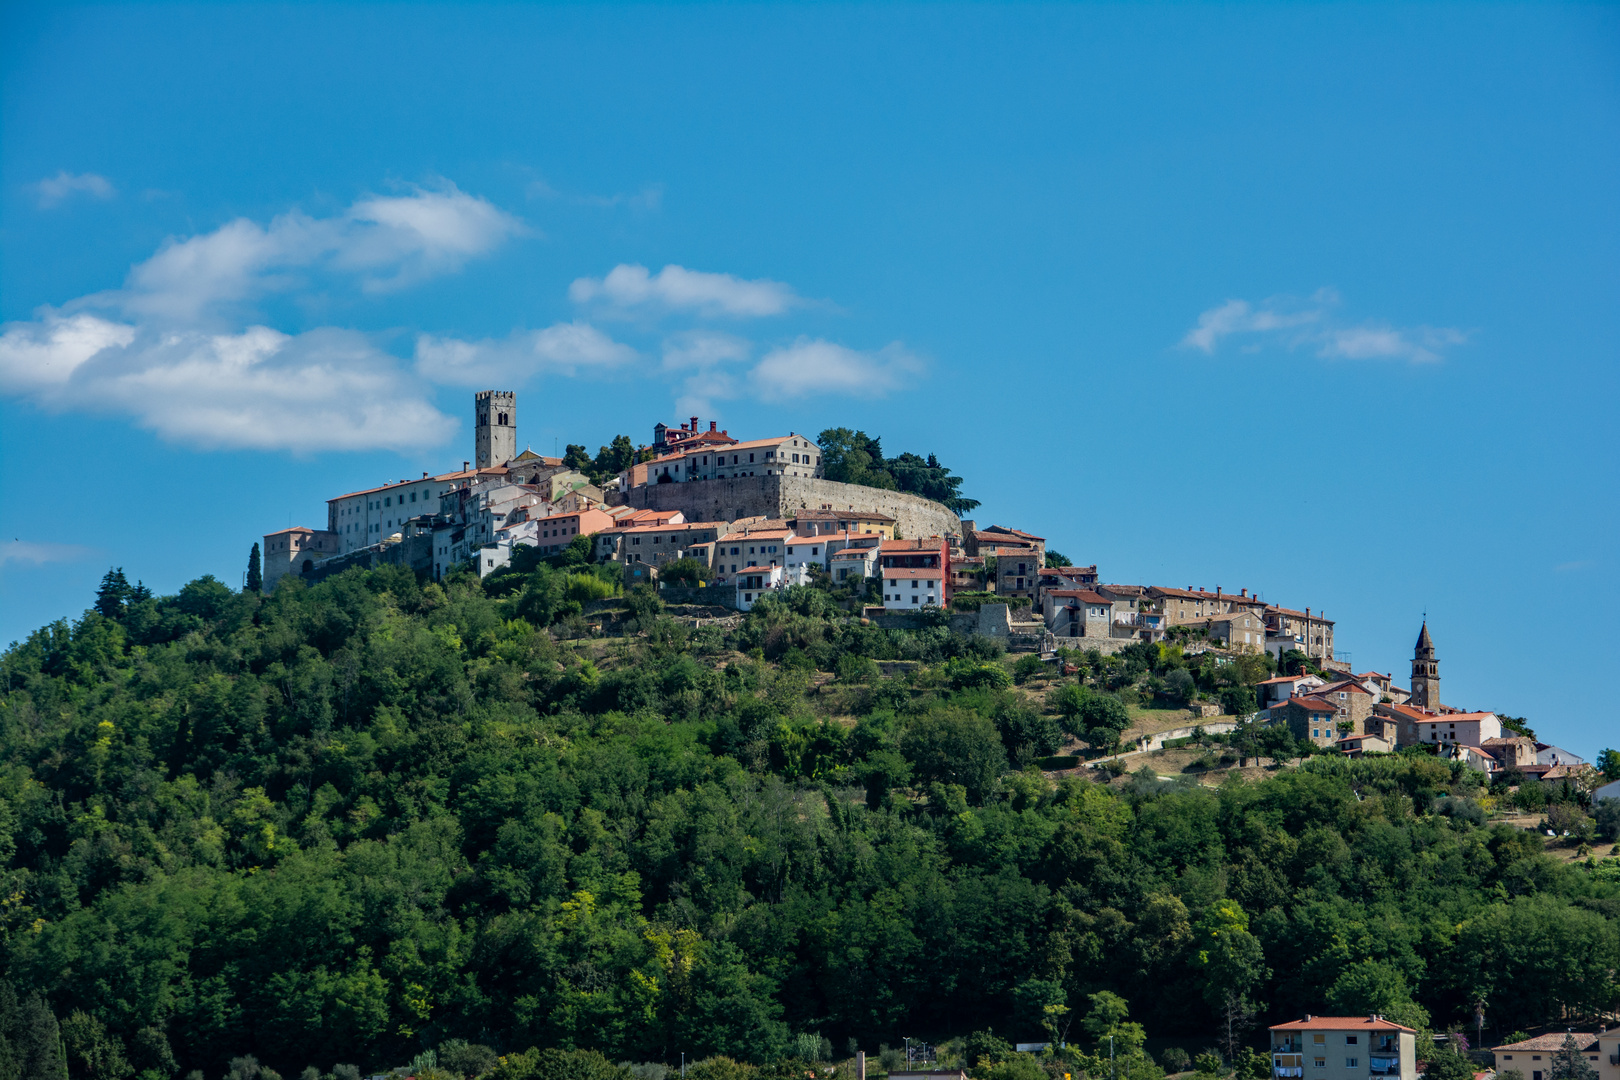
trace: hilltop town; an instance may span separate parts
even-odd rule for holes
[[[669,601],[741,612],[791,586],[821,584],[878,625],[905,629],[953,614],[955,628],[1002,639],[1010,651],[1034,651],[1050,662],[1074,654],[1115,656],[1133,645],[1171,643],[1188,656],[1266,656],[1278,674],[1256,683],[1254,701],[1185,703],[1202,733],[1224,734],[1246,722],[1286,729],[1300,744],[1353,757],[1421,745],[1488,775],[1551,780],[1579,777],[1590,787],[1593,770],[1580,755],[1540,740],[1520,721],[1442,702],[1438,655],[1425,621],[1413,650],[1409,688],[1377,670],[1357,671],[1335,643],[1335,621],[1310,606],[1295,609],[1262,600],[1257,590],[1105,583],[1096,564],[1078,566],[1047,546],[1047,539],[1010,525],[980,525],[921,495],[828,479],[825,448],[805,433],[742,440],[695,416],[678,425],[654,424],[651,442],[637,448],[622,436],[592,460],[576,445],[563,458],[518,451],[516,393],[485,390],[474,395],[474,456],[455,470],[341,494],[328,500],[326,528],[292,527],[263,535],[262,589],[290,574],[315,583],[354,567],[400,565],[436,582],[457,567],[473,567],[481,577],[568,551],[621,574],[625,588],[647,585]],[[1135,733],[1133,749],[1154,750],[1190,735],[1191,727]],[[1620,782],[1593,794],[1620,797]]]

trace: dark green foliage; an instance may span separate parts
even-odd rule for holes
[[[244,582],[243,591],[253,593],[261,592],[263,588],[263,582],[260,547],[256,541],[251,548]]]
[[[245,595],[205,577],[162,599],[124,593],[116,610],[46,627],[0,656],[0,963],[0,1080],[13,1075],[75,1076],[287,1075],[345,1060],[379,1072],[436,1048],[441,1070],[473,1076],[502,1053],[512,1076],[632,1080],[616,1060],[673,1063],[684,1049],[715,1080],[783,1080],[821,1046],[942,1039],[990,1026],[1010,1039],[1049,1039],[1071,1005],[1132,1046],[1135,1024],[1195,1048],[1245,1038],[1246,1026],[1339,1007],[1457,1021],[1483,990],[1489,1014],[1527,1028],[1611,1006],[1620,882],[1549,858],[1536,834],[1484,824],[1464,770],[1430,757],[1316,758],[1264,781],[1204,788],[1138,775],[1115,787],[1021,770],[1059,748],[1058,718],[1099,746],[1117,742],[1126,709],[1111,691],[1183,670],[1206,695],[1248,683],[1258,673],[1134,644],[1118,658],[1070,653],[1085,682],[1063,678],[1047,711],[1009,683],[996,643],[934,628],[910,632],[862,626],[816,588],[785,589],[728,631],[679,627],[649,591],[611,602],[624,636],[575,640],[569,615],[613,587],[595,568],[535,564],[483,579],[460,573],[433,585],[391,568]],[[966,1044],[1009,1078],[1041,1067],[987,1034]],[[1576,793],[1534,784],[1557,815],[1577,813]],[[1131,1002],[1131,1019],[1109,1018],[1107,995]],[[1154,1080],[1135,1056],[1120,1077]]]
[[[1599,753],[1596,763],[1596,767],[1607,781],[1613,781],[1620,780],[1620,751],[1612,748],[1606,748]]]
[[[817,441],[822,453],[823,474],[827,479],[859,485],[918,494],[940,503],[956,513],[965,513],[979,506],[980,502],[960,496],[962,480],[954,475],[931,454],[924,458],[912,453],[903,453],[893,458],[884,458],[879,438],[845,428],[834,428],[822,431]]]
[[[1234,716],[1247,716],[1256,710],[1256,700],[1253,688],[1245,685],[1227,687],[1220,692],[1220,702],[1223,713]]]
[[[1045,560],[1044,565],[1048,568],[1056,568],[1069,567],[1073,566],[1072,561],[1067,557],[1052,549],[1048,548],[1045,553]]]
[[[707,581],[713,573],[707,563],[690,557],[669,561],[660,568],[660,582],[673,585],[697,586]]]
[[[110,569],[104,576],[97,593],[94,610],[107,619],[118,619],[123,613],[131,590],[126,577],[121,567]]]
[[[1620,798],[1605,798],[1597,802],[1595,809],[1595,825],[1597,835],[1604,840],[1611,842],[1620,841]]]

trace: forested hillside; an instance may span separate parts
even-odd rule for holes
[[[402,571],[352,572],[313,588],[289,580],[271,597],[238,594],[206,577],[173,597],[113,596],[75,622],[46,627],[0,657],[0,848],[6,985],[0,985],[0,1071],[20,1068],[54,1022],[74,1076],[220,1076],[245,1053],[289,1075],[342,1062],[380,1070],[457,1039],[513,1055],[531,1048],[594,1048],[614,1060],[674,1063],[719,1054],[758,1063],[924,1039],[1041,1039],[1127,1029],[1104,991],[1128,1002],[1130,1020],[1195,1052],[1221,1043],[1225,1029],[1313,1013],[1378,1011],[1438,1029],[1486,1015],[1487,1036],[1617,1007],[1620,874],[1552,857],[1535,834],[1485,822],[1477,773],[1407,753],[1357,762],[1323,758],[1214,786],[1129,775],[1111,784],[1038,771],[1060,734],[1114,715],[1110,670],[1016,686],[1011,661],[985,640],[863,627],[811,588],[759,605],[737,628],[688,630],[648,595],[634,597],[608,635],[589,634],[580,606],[613,590],[600,575],[544,567],[424,585]],[[902,676],[882,677],[874,660],[920,660]]]

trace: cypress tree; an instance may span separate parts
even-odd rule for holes
[[[123,571],[121,567],[110,569],[104,577],[98,590],[95,608],[101,615],[110,619],[118,619],[122,615],[131,590]]]
[[[263,581],[261,565],[260,543],[254,542],[250,554],[244,592],[261,593],[263,589]]]

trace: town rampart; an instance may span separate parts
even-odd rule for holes
[[[748,517],[787,518],[804,509],[830,509],[882,513],[895,518],[900,535],[909,539],[962,533],[961,519],[942,505],[921,496],[810,477],[758,476],[643,485],[627,492],[626,503],[637,508],[681,511],[688,521],[733,521]]]

